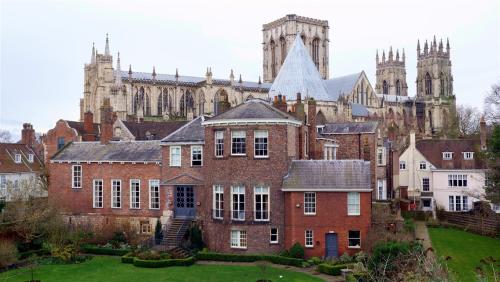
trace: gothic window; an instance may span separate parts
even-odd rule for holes
[[[384,79],[383,84],[383,94],[388,94],[388,85],[386,81]]]
[[[162,102],[163,111],[169,113],[170,111],[169,103],[170,105],[171,103],[169,97],[169,95],[167,89],[163,89]]]
[[[428,95],[432,95],[432,82],[431,77],[428,72],[427,74],[426,72],[425,79],[425,94]]]
[[[401,94],[401,85],[400,80],[397,80],[396,83],[396,95],[400,96]]]
[[[205,104],[205,96],[203,92],[200,92],[199,95],[198,112],[199,115],[203,115],[204,114]]]
[[[280,37],[280,44],[281,60],[281,64],[283,64],[287,54],[286,51],[286,41],[284,37]]]
[[[145,98],[144,103],[145,107],[145,111],[144,115],[147,116],[151,116],[151,106],[150,95],[146,94],[145,93]]]
[[[272,78],[275,78],[277,74],[276,71],[276,45],[274,41],[275,40],[271,40],[270,44],[271,54],[271,72]]]
[[[183,116],[187,116],[187,113],[191,110],[193,109],[194,104],[193,95],[188,91],[186,91],[186,95],[182,94],[180,102],[180,111]]]
[[[159,94],[157,101],[157,114],[158,116],[162,115],[163,109],[163,97],[165,94],[163,93],[161,88],[159,88],[160,93]]]
[[[440,95],[443,96],[444,96],[446,91],[445,90],[445,85],[446,87],[445,81],[445,77],[443,73],[441,73],[440,78]]]
[[[301,35],[301,40],[302,40],[304,45],[306,45],[306,38],[304,34]]]
[[[316,67],[319,71],[319,40],[320,39],[316,38],[312,41],[312,57],[313,61],[316,66]]]
[[[429,123],[429,124],[431,131],[432,134],[433,132],[433,124],[432,113],[430,110],[428,113]]]
[[[365,93],[363,92],[364,88],[364,83],[362,80],[361,85],[361,89],[360,87],[361,91],[361,104],[363,104],[364,106],[365,102]]]
[[[214,100],[214,115],[216,115],[221,113],[226,109],[228,108],[229,104],[228,100],[228,96],[226,92],[222,89],[216,93]]]

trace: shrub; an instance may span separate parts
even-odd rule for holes
[[[372,256],[370,258],[368,266],[373,270],[379,268],[380,265],[386,265],[386,271],[392,271],[393,265],[393,261],[402,256],[407,255],[415,251],[422,251],[423,247],[420,243],[408,242],[389,242],[385,243],[381,243],[375,246],[372,252]]]
[[[74,245],[73,245],[67,244],[69,245],[53,245],[51,249],[51,253],[52,257],[63,262],[67,262],[71,261],[76,257],[77,251]]]
[[[253,262],[263,260],[271,262],[277,264],[294,266],[301,267],[304,260],[295,258],[287,257],[272,255],[249,255],[231,254],[227,254],[204,252],[199,252],[197,255],[197,259],[202,260],[222,261],[237,262]]]
[[[201,230],[198,225],[193,225],[190,230],[189,232],[189,236],[192,250],[193,249],[199,250],[202,249],[204,247],[204,243],[202,238],[202,234]]]
[[[148,268],[156,268],[172,266],[188,266],[194,264],[195,260],[194,257],[187,257],[189,258],[181,259],[173,259],[151,260],[144,260],[136,258],[134,258],[133,262],[134,266]]]
[[[341,270],[344,269],[348,268],[352,268],[352,265],[350,264],[341,264],[333,265],[327,264],[323,263],[325,264],[319,264],[316,271],[330,275],[336,276],[341,275]]]
[[[19,260],[23,260],[30,257],[34,255],[42,256],[45,255],[49,255],[50,253],[50,251],[44,248],[45,249],[34,250],[23,252],[22,252],[18,254],[18,258]]]
[[[285,257],[272,255],[262,256],[263,259],[271,262],[276,264],[293,266],[300,267],[302,267],[302,265],[304,262],[304,260],[295,258],[293,258]]]
[[[303,259],[305,254],[304,253],[304,248],[297,242],[290,248],[289,253],[290,257],[295,258]]]
[[[121,262],[124,263],[129,264],[133,264],[134,260],[134,254],[131,252],[126,254],[121,257]]]
[[[6,267],[16,262],[17,260],[18,252],[16,246],[12,241],[8,240],[1,240],[0,243],[0,267]]]
[[[357,262],[365,262],[367,260],[368,256],[362,251],[359,252],[354,255],[354,260]]]
[[[155,233],[154,237],[155,237],[156,244],[160,244],[163,238],[162,227],[160,219],[158,217],[155,228]]]
[[[322,263],[323,262],[321,258],[317,257],[312,257],[307,261],[314,265],[318,265]]]
[[[409,232],[414,232],[415,230],[415,224],[413,219],[411,218],[405,218],[404,221],[404,229]]]
[[[349,263],[352,262],[353,258],[346,252],[344,252],[339,258],[340,263],[343,264]]]
[[[122,256],[130,252],[132,250],[128,249],[116,249],[110,248],[100,247],[93,245],[84,245],[81,247],[81,251],[85,253],[92,254],[101,255]]]

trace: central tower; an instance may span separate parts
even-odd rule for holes
[[[299,16],[291,14],[274,21],[263,25],[263,78],[264,82],[273,82],[282,66],[288,52],[291,48],[297,34],[300,34],[303,42],[312,58],[315,65],[324,80],[329,78],[329,30],[328,21],[321,20]]]

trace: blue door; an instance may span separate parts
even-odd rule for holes
[[[175,186],[175,218],[193,218],[195,215],[195,198],[193,186]]]
[[[328,258],[337,258],[338,256],[338,249],[337,234],[333,233],[327,233],[325,236],[325,256]]]

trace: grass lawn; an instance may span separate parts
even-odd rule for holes
[[[429,228],[429,233],[433,247],[439,256],[444,257],[450,256],[452,259],[447,261],[448,267],[454,277],[459,281],[477,281],[475,271],[476,267],[481,265],[480,260],[490,256],[500,261],[500,240],[471,233],[455,229],[447,228]],[[496,271],[500,271],[499,265],[497,261]]]
[[[260,270],[257,266],[207,265],[195,265],[187,267],[171,267],[154,269],[140,268],[134,266],[130,264],[122,264],[119,257],[114,257],[98,256],[82,264],[62,265],[41,265],[35,272],[35,279],[39,279],[43,282],[54,281],[69,281],[73,282],[84,281],[137,281],[141,282],[154,281],[167,281],[171,282],[182,281],[190,281],[194,282],[203,281],[211,282],[222,281],[243,281],[253,282],[263,278]],[[283,281],[310,281],[314,282],[323,280],[316,277],[301,273],[269,267],[266,271],[266,278],[270,279],[274,282]],[[0,282],[21,281],[27,281],[30,277],[29,270],[25,269],[17,269],[0,274]]]

